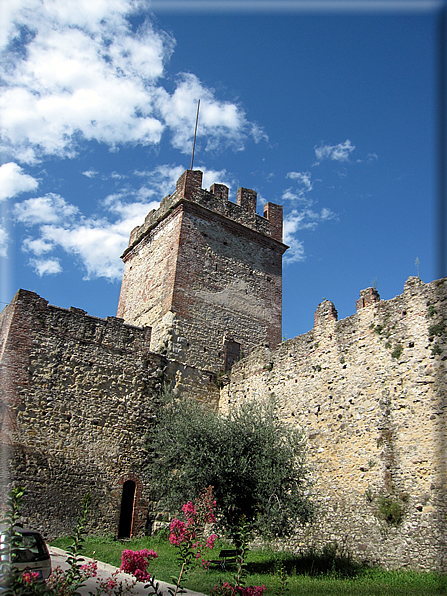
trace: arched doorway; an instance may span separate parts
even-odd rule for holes
[[[118,538],[131,538],[135,493],[136,483],[131,480],[127,480],[123,485],[118,533]]]

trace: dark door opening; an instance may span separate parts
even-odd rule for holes
[[[135,482],[130,480],[129,480],[124,483],[123,487],[118,534],[118,538],[130,538],[131,536],[134,504],[135,488]]]

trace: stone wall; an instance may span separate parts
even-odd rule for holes
[[[90,492],[92,497],[91,531],[116,534],[120,515],[122,487],[126,479],[135,482],[136,492],[132,531],[134,535],[145,529],[150,501],[150,455],[146,443],[146,432],[153,421],[158,407],[162,383],[172,384],[177,394],[189,393],[217,404],[218,392],[213,376],[209,373],[178,364],[150,351],[150,328],[133,327],[114,317],[99,320],[76,308],[64,309],[53,306],[34,293],[20,290],[11,303],[1,314],[1,347],[2,413],[0,439],[3,452],[8,452],[10,467],[2,471],[5,489],[11,483],[25,486],[28,494],[23,512],[25,521],[48,537],[66,534],[75,522],[83,497]]]
[[[281,338],[282,256],[287,247],[282,244],[282,206],[267,204],[264,218],[256,214],[256,192],[243,188],[238,190],[237,203],[228,202],[228,188],[220,184],[211,185],[211,192],[201,188],[202,173],[198,171],[187,171],[179,178],[174,194],[162,200],[159,210],[149,213],[144,224],[132,231],[128,248],[123,255],[125,267],[117,316],[132,324],[151,325],[153,332],[151,346],[152,351],[161,352],[176,360],[192,366],[217,372],[225,368],[225,342],[232,341],[240,345],[244,355],[260,343],[276,346]]]
[[[230,383],[222,389],[220,407],[224,412],[244,400],[261,399],[274,394],[279,401],[283,421],[301,427],[307,436],[317,514],[315,522],[299,531],[291,546],[296,549],[323,546],[334,541],[357,559],[377,562],[387,567],[407,566],[447,571],[447,531],[446,368],[447,278],[424,285],[418,278],[408,278],[402,295],[384,302],[372,288],[362,292],[357,313],[339,322],[334,305],[327,300],[318,306],[313,329],[306,334],[284,342],[274,351],[259,346],[249,357],[233,366]],[[402,520],[385,519],[392,504],[395,512],[402,511]]]

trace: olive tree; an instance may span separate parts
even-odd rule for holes
[[[260,403],[247,402],[231,410],[228,415],[213,412],[207,406],[192,399],[181,400],[170,398],[160,407],[155,424],[149,438],[151,447],[154,452],[152,471],[152,483],[158,499],[172,512],[176,511],[188,500],[192,500],[206,487],[212,484],[221,520],[230,532],[244,516],[254,529],[266,538],[290,536],[297,523],[307,520],[311,514],[305,442],[302,432],[280,420],[276,403],[272,400]]]

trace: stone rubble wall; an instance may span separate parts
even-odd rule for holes
[[[162,355],[149,352],[151,329],[133,327],[114,317],[103,319],[90,316],[80,309],[64,309],[53,306],[35,293],[20,290],[0,315],[2,402],[0,444],[10,460],[6,471],[2,470],[5,492],[11,484],[24,486],[27,491],[22,522],[42,532],[47,539],[70,532],[79,514],[83,497],[89,492],[92,497],[90,531],[98,533],[117,534],[123,482],[133,480],[137,485],[132,534],[144,532],[151,503],[150,463],[152,455],[146,437],[160,403],[160,393],[164,384],[172,387],[177,395],[192,394],[217,406],[219,392],[212,374],[175,363]]]
[[[221,390],[220,410],[226,411],[244,400],[261,400],[273,395],[277,398],[284,422],[302,428],[307,438],[316,513],[314,522],[299,530],[289,546],[296,550],[318,548],[333,543],[359,560],[367,560],[392,568],[406,566],[421,569],[447,570],[447,500],[446,392],[447,278],[425,284],[417,278],[408,278],[402,295],[388,301],[379,301],[372,290],[361,296],[358,313],[338,322],[334,304],[326,300],[316,309],[314,329],[305,334],[284,342],[274,351],[260,346],[246,358],[232,367],[230,383]],[[399,524],[385,520],[391,504],[403,513]]]

